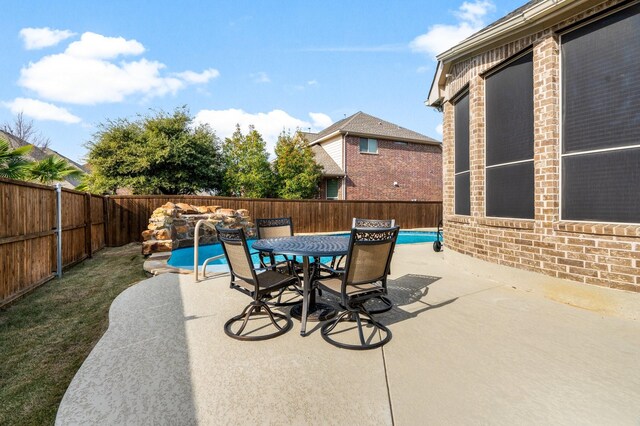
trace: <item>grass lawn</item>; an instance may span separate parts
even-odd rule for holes
[[[61,280],[54,279],[0,311],[0,425],[40,425],[53,424],[59,403],[77,370],[108,327],[108,310],[114,298],[124,290],[145,277],[142,267],[143,260],[139,245],[132,244],[119,248],[106,248],[97,253],[93,257],[67,271]]]

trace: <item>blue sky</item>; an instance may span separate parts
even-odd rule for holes
[[[245,129],[253,123],[271,148],[282,129],[317,131],[360,110],[440,140],[441,114],[423,105],[436,67],[435,55],[465,37],[523,4],[523,0],[478,0],[465,2],[405,1],[132,1],[28,1],[4,2],[0,23],[2,58],[0,73],[0,124],[9,121],[21,110],[52,143],[50,147],[80,162],[87,151],[82,145],[91,139],[99,124],[109,119],[128,118],[154,110],[169,111],[186,104],[199,122],[208,122],[221,138],[229,135],[238,122]]]

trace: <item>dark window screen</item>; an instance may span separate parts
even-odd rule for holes
[[[610,151],[563,157],[563,168],[562,218],[566,220],[579,220],[630,223],[640,223],[640,148],[626,150]]]
[[[503,68],[487,77],[485,84],[486,114],[487,162],[488,166],[517,161],[533,159],[533,53],[529,52]]]
[[[640,140],[640,3],[574,30],[562,36],[563,137],[563,153],[639,144]]]
[[[469,98],[468,92],[458,99],[454,106],[455,144],[455,172],[457,173],[469,170]]]
[[[487,216],[496,217],[504,217],[528,219],[534,218],[534,166],[533,162],[527,162],[488,168],[486,171],[487,186],[486,191],[486,212]]]
[[[465,172],[467,173],[462,173],[455,176],[455,214],[462,215],[470,215],[470,172]]]

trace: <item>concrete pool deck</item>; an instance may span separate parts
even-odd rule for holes
[[[241,342],[226,337],[222,324],[248,304],[248,297],[228,288],[228,276],[218,277],[195,283],[192,275],[164,274],[143,281],[120,294],[111,305],[109,328],[74,377],[59,407],[56,424],[377,424],[594,424],[639,425],[640,413],[640,294],[584,285],[490,264],[451,252],[434,253],[430,244],[397,246],[391,269],[390,296],[396,305],[392,311],[378,316],[394,333],[390,343],[379,349],[364,352],[341,350],[327,344],[320,336],[319,327],[312,323],[307,338],[299,336],[299,321],[282,337],[260,342]]]

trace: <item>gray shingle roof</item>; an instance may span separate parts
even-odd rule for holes
[[[321,145],[316,144],[311,146],[313,152],[315,156],[315,161],[323,167],[323,176],[329,176],[333,177],[340,176],[344,176],[345,174],[338,164],[333,160]]]
[[[323,138],[336,132],[373,137],[378,137],[384,139],[408,141],[417,143],[440,144],[437,140],[381,119],[362,112],[358,112],[353,115],[337,122],[318,133],[314,141],[309,140],[312,144]]]

